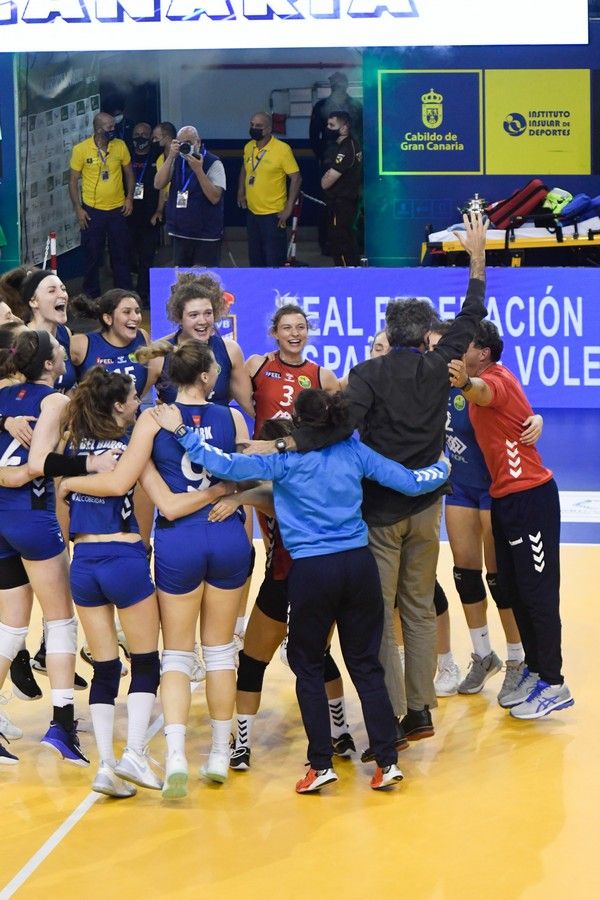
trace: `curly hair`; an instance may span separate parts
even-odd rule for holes
[[[219,280],[213,275],[207,272],[200,275],[193,273],[180,273],[175,284],[171,288],[171,294],[168,301],[166,310],[168,319],[177,324],[181,323],[186,304],[191,300],[206,299],[210,301],[213,311],[215,322],[221,321],[227,310],[227,304],[224,298],[223,288]]]

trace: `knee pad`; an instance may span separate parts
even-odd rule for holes
[[[161,674],[165,674],[168,672],[179,672],[188,676],[190,680],[194,670],[195,662],[195,655],[193,651],[170,650],[165,649],[162,653],[162,659]]]
[[[488,573],[486,575],[486,580],[492,597],[498,609],[512,609],[512,603],[509,597],[507,596],[506,591],[499,581],[497,573]]]
[[[114,705],[119,691],[119,687],[121,672],[121,660],[117,658],[112,660],[99,662],[94,661],[93,666],[94,674],[91,682],[89,700],[90,705],[97,704],[101,704]]]
[[[456,588],[462,603],[466,605],[482,602],[486,597],[486,593],[482,575],[482,570],[475,570],[456,567],[453,567],[453,574]]]
[[[445,613],[448,609],[449,604],[444,590],[436,579],[435,583],[433,600],[436,614],[437,617]]]
[[[148,693],[156,695],[160,680],[160,663],[158,650],[142,654],[131,653],[130,657],[131,673],[131,681],[128,693]]]
[[[330,652],[330,647],[328,647],[325,652],[324,659],[324,679],[325,683],[333,681],[341,677],[341,674]]]
[[[47,620],[44,621],[44,628],[46,644],[46,655],[55,654],[71,654],[75,655],[77,651],[77,621],[74,617],[69,619]]]
[[[262,691],[264,675],[268,663],[261,661],[249,656],[242,650],[239,652],[239,664],[237,678],[237,691],[256,692],[258,693]]]
[[[236,670],[236,646],[233,641],[225,645],[209,646],[202,645],[202,651],[207,673],[213,671]]]
[[[29,583],[27,574],[25,570],[20,556],[15,555],[7,558],[0,559],[0,590],[9,590],[26,585]]]
[[[27,627],[18,628],[6,625],[0,622],[0,655],[12,662],[23,647],[28,631]]]

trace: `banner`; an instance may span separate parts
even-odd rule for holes
[[[587,43],[588,32],[588,0],[477,0],[350,0],[171,0],[0,0],[0,47],[5,51],[30,52],[54,50],[141,49],[223,49],[227,48],[421,46],[510,45],[559,45]]]
[[[274,341],[268,336],[271,318],[277,306],[293,302],[303,307],[311,323],[311,338],[305,354],[342,377],[355,365],[368,357],[372,337],[385,327],[385,309],[391,298],[413,296],[427,299],[445,320],[454,317],[461,308],[468,281],[468,270],[455,268],[347,269],[282,268],[278,269],[218,269],[224,287],[236,297],[226,329],[241,345],[245,357],[274,349]],[[596,269],[506,269],[488,270],[486,297],[489,318],[497,325],[505,343],[502,361],[521,381],[533,408],[600,408],[600,271]],[[151,269],[151,329],[154,339],[172,333],[176,327],[166,319],[165,307],[178,270]]]

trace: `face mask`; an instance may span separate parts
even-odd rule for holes
[[[109,142],[116,138],[116,133],[114,129],[112,130],[104,130],[104,135],[105,139]]]
[[[251,126],[249,130],[249,134],[251,138],[256,141],[261,140],[264,136],[263,132],[263,128],[259,128]]]
[[[330,141],[335,141],[339,138],[340,134],[340,130],[339,128],[337,129],[327,129],[327,140]]]
[[[140,136],[133,138],[133,143],[135,150],[141,153],[148,149],[150,143],[149,139],[145,137]]]
[[[114,121],[116,125],[120,124],[123,121],[124,115],[121,113],[118,114],[114,116]]]

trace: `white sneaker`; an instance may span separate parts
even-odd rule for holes
[[[200,646],[196,643],[194,647],[194,656],[193,667],[190,681],[194,683],[199,683],[205,680],[206,676],[206,668],[200,653]]]
[[[208,757],[207,763],[200,768],[200,775],[212,781],[219,783],[224,783],[227,779],[229,770],[230,752],[218,752],[211,750]]]
[[[153,790],[161,790],[163,786],[163,782],[156,776],[151,767],[149,757],[145,754],[141,754],[130,748],[126,747],[121,758],[115,768],[115,773],[124,780],[145,788]]]
[[[403,780],[403,774],[399,768],[394,764],[384,767],[377,767],[375,773],[372,778],[370,784],[371,788],[375,790],[380,790],[392,787],[396,784]]]
[[[115,798],[128,798],[136,795],[137,791],[133,785],[125,782],[115,774],[115,771],[109,763],[102,761],[100,765],[92,785],[92,790],[98,793]]]
[[[162,791],[163,798],[168,799],[178,799],[187,796],[188,770],[188,766],[186,758],[184,754],[180,752],[174,752],[166,755],[165,772],[165,779]]]
[[[447,697],[457,694],[459,685],[461,680],[461,674],[458,666],[454,661],[448,665],[442,667],[438,669],[438,673],[434,681],[435,692],[437,697]]]
[[[10,741],[19,739],[23,737],[23,731],[17,726],[12,723],[9,718],[1,714],[0,715],[0,734]],[[0,703],[5,704],[8,702],[10,695],[0,695]]]

